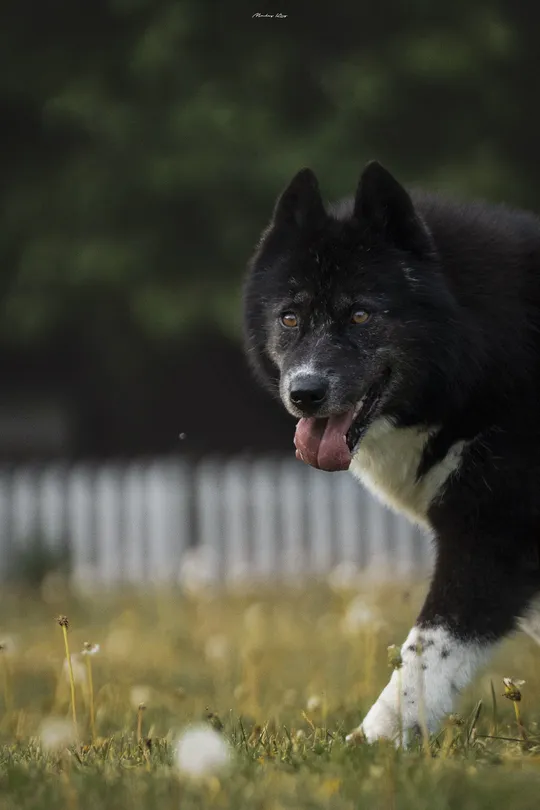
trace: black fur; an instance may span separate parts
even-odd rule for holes
[[[299,173],[277,203],[273,218],[250,263],[245,288],[244,323],[247,356],[260,382],[283,400],[291,413],[301,416],[288,401],[282,382],[288,370],[314,358],[331,383],[331,398],[319,415],[338,413],[360,399],[368,386],[386,370],[391,375],[378,412],[391,418],[397,426],[439,426],[426,448],[415,476],[419,482],[459,439],[467,441],[459,471],[448,479],[442,497],[432,503],[427,514],[437,542],[437,563],[429,593],[419,618],[420,625],[443,624],[459,637],[495,640],[511,630],[540,589],[540,221],[533,215],[499,206],[457,202],[418,191],[407,193],[387,171],[374,162],[365,169],[354,199],[324,209],[315,175],[307,169]],[[278,318],[289,309],[298,313],[301,325],[295,330],[285,329]],[[351,325],[350,313],[356,306],[369,311],[372,319],[364,326]]]

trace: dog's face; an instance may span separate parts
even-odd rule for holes
[[[432,238],[414,208],[409,195],[384,168],[370,163],[363,173],[354,203],[339,214],[326,213],[316,179],[310,170],[302,170],[279,198],[272,220],[251,263],[245,291],[245,322],[246,348],[259,379],[279,396],[287,410],[299,420],[296,435],[297,456],[314,466],[329,470],[346,469],[365,431],[374,419],[384,414],[406,424],[413,410],[422,412],[422,397],[437,398],[437,381],[443,379],[457,355],[451,322],[456,316],[456,305],[443,282]]]

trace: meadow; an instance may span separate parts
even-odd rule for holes
[[[385,744],[346,746],[345,734],[355,727],[390,675],[387,647],[403,640],[425,592],[425,583],[378,584],[332,580],[310,585],[264,589],[128,592],[71,592],[65,579],[52,575],[39,590],[6,590],[0,598],[0,810],[155,808],[223,808],[273,810],[350,810],[354,808],[424,810],[511,807],[516,810],[539,806],[540,781],[540,647],[522,634],[507,641],[463,697],[458,710],[435,736],[404,751]],[[516,719],[516,704],[505,697],[504,676],[524,680]],[[68,640],[72,677],[64,646]],[[65,635],[59,617],[68,617]]]

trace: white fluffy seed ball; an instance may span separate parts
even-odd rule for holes
[[[42,723],[39,732],[41,744],[44,750],[48,752],[54,752],[70,746],[76,743],[76,735],[74,726],[71,721],[61,717],[48,717]]]
[[[215,774],[224,770],[232,763],[232,751],[231,747],[221,734],[208,726],[196,726],[188,729],[182,733],[178,740],[175,753],[177,767],[180,773],[195,778]]]

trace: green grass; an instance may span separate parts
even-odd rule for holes
[[[274,810],[351,809],[441,810],[448,808],[530,809],[539,805],[540,784],[540,648],[524,636],[510,639],[463,697],[459,709],[462,721],[448,726],[431,740],[428,752],[420,746],[405,752],[384,743],[348,747],[343,736],[355,727],[388,678],[387,645],[402,642],[421,601],[424,587],[384,587],[361,594],[368,604],[376,606],[382,621],[374,619],[350,632],[342,621],[356,592],[333,592],[326,584],[301,590],[262,591],[183,597],[176,593],[73,596],[60,580],[49,581],[40,594],[7,593],[0,599],[1,621],[0,636],[9,640],[0,655],[0,810],[155,808],[222,808]],[[195,781],[178,772],[174,754],[176,738],[189,724],[202,722],[215,726],[234,749],[230,770]],[[91,659],[95,699],[95,739],[91,733],[91,709],[84,657],[73,663],[79,742],[47,753],[43,748],[42,730],[49,717],[71,719],[70,686],[64,668],[64,640],[56,616],[68,615],[70,653],[80,653],[86,641],[102,647]],[[521,742],[512,702],[503,698],[503,676],[525,679],[520,707],[528,743]]]

